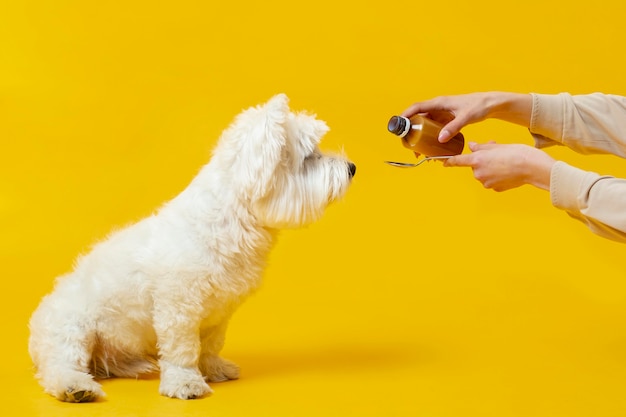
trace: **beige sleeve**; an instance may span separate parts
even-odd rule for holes
[[[556,95],[547,95],[533,94],[533,106],[529,131],[534,136],[536,146],[540,148],[552,145],[564,145],[580,153],[609,153],[626,158],[626,97],[596,93],[588,95],[573,96],[566,93]],[[551,173],[550,192],[552,204],[587,225],[591,231],[603,237],[626,243],[626,180],[581,170],[559,160],[553,167]]]
[[[551,178],[550,193],[552,204],[557,208],[564,210],[572,217],[581,221],[587,225],[592,232],[606,238],[626,243],[626,180],[609,176],[605,176],[575,168],[562,161],[557,161],[551,171]]]
[[[609,153],[626,158],[626,97],[597,93],[573,96],[567,93],[562,93],[555,95],[536,94],[532,94],[533,103],[529,130],[534,137],[536,146],[540,148],[557,144],[564,145],[582,154],[599,153]]]

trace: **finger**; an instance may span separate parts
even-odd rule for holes
[[[472,167],[474,162],[473,154],[462,154],[460,155],[453,156],[444,161],[444,167]]]
[[[442,125],[444,125],[452,121],[455,117],[453,113],[447,110],[432,110],[427,113],[427,117],[441,124]]]
[[[413,104],[401,113],[401,116],[407,117],[411,117],[417,114],[433,112],[440,111],[448,111],[448,109],[441,105],[437,99],[431,99],[426,101],[418,102]]]
[[[458,134],[461,129],[464,125],[463,122],[457,119],[455,119],[448,123],[449,124],[444,125],[438,136],[438,142],[443,143],[448,142],[451,138]]]
[[[473,152],[475,152],[483,150],[493,149],[494,147],[499,146],[495,141],[489,141],[491,142],[480,144],[479,144],[475,142],[469,142],[468,145],[469,149]]]
[[[444,143],[446,142],[459,133],[463,127],[465,127],[468,123],[468,119],[466,114],[461,113],[457,115],[456,114],[455,118],[448,123],[443,126],[439,134],[438,139],[439,142]]]

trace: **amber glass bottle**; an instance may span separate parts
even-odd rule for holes
[[[464,137],[460,132],[445,143],[439,143],[438,137],[443,125],[433,120],[420,115],[415,115],[409,118],[402,116],[392,116],[388,123],[388,131],[400,137],[402,141],[403,146],[411,150],[427,157],[438,156],[449,156],[461,154],[464,148]]]

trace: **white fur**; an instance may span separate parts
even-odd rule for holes
[[[280,228],[296,228],[318,220],[329,203],[342,197],[350,183],[356,167],[343,156],[324,154],[318,148],[319,141],[328,130],[325,123],[308,114],[289,112],[287,96],[279,94],[263,105],[243,111],[221,137],[210,161],[183,192],[150,217],[114,233],[78,260],[72,272],[58,279],[54,291],[45,297],[31,318],[29,350],[37,370],[37,376],[45,391],[61,400],[73,402],[92,401],[104,395],[96,379],[113,376],[132,377],[160,371],[160,394],[188,400],[212,393],[207,381],[220,381],[238,378],[239,370],[236,365],[219,357],[230,317],[243,300],[258,287],[268,254]]]

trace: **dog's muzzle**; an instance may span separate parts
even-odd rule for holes
[[[356,166],[355,164],[350,162],[351,163],[348,163],[349,178],[353,178],[356,172]]]

